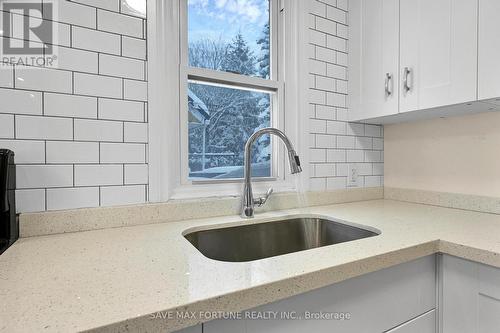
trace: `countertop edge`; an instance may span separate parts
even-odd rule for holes
[[[191,312],[196,313],[205,312],[207,308],[215,312],[234,312],[243,311],[298,295],[352,278],[360,276],[441,252],[441,240],[435,240],[402,249],[366,258],[321,270],[306,273],[293,277],[222,295],[218,295],[198,302],[182,304],[174,308],[160,310],[154,313],[87,330],[84,332],[95,332],[103,333],[136,331],[157,332],[173,332],[209,321],[201,318],[192,318],[168,320],[159,317],[169,312]],[[449,253],[455,256],[457,252]],[[291,284],[294,288],[290,289]],[[347,275],[344,270],[348,271]]]

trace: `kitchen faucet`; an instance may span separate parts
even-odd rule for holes
[[[252,190],[251,177],[251,152],[254,142],[263,135],[268,134],[277,136],[282,140],[287,148],[291,173],[296,174],[302,172],[302,169],[300,165],[300,160],[292,144],[286,135],[281,131],[275,128],[264,128],[254,133],[248,140],[245,146],[244,161],[245,162],[244,169],[244,186],[242,198],[242,206],[241,217],[246,218],[254,218],[254,206],[256,205],[261,206],[265,204],[272,193],[273,189],[269,189],[264,197],[259,197],[258,199],[254,199]]]

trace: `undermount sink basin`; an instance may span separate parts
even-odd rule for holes
[[[246,262],[316,248],[376,236],[380,233],[321,218],[291,218],[272,222],[242,225],[217,229],[203,230],[190,233],[183,236],[206,257],[216,260],[230,262]]]

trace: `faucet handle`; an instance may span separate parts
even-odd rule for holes
[[[273,188],[269,188],[264,197],[261,197],[255,200],[254,203],[255,204],[259,207],[263,206],[268,200],[270,196],[271,196],[273,192]]]

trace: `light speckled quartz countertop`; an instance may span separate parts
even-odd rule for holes
[[[385,200],[368,201],[260,214],[252,223],[272,220],[285,215],[306,214],[326,216],[382,230],[381,236],[245,263],[225,263],[207,259],[182,237],[182,233],[188,229],[212,227],[224,224],[248,223],[234,216],[91,231],[21,239],[0,258],[0,332],[69,332],[95,329],[100,332],[147,331],[171,331],[195,324],[198,320],[154,319],[149,315],[164,311],[237,311],[254,307],[367,273],[438,252],[442,252],[487,264],[500,267],[500,216],[496,215]]]

